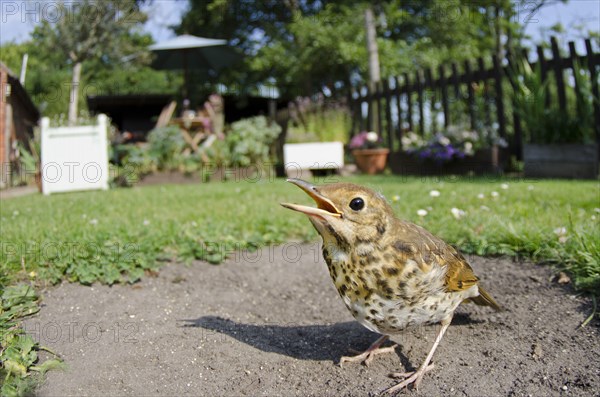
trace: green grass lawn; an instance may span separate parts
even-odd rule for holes
[[[302,191],[281,179],[253,182],[245,181],[178,186],[159,186],[53,195],[49,197],[37,195],[2,201],[0,212],[0,226],[2,233],[0,264],[3,284],[11,284],[20,279],[27,279],[39,283],[66,280],[83,283],[136,281],[147,269],[157,269],[164,260],[175,258],[182,260],[203,259],[218,264],[232,250],[280,243],[291,240],[316,240],[317,235],[305,217],[280,207],[278,203],[286,201],[306,203],[311,201]],[[354,177],[346,180],[369,186],[384,193],[392,204],[398,216],[416,222],[466,252],[484,255],[522,255],[538,261],[555,262],[570,272],[578,288],[591,292],[600,290],[600,217],[599,186],[597,181],[536,181],[501,179],[448,178],[444,180],[385,176],[373,177]],[[327,177],[316,182],[331,182],[339,177]],[[418,216],[419,209],[427,210],[427,216]],[[432,197],[431,190],[440,191],[439,197]]]

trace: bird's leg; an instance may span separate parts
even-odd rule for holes
[[[396,345],[384,348],[379,347],[390,337],[387,335],[383,335],[374,342],[367,350],[362,353],[355,356],[345,356],[341,357],[339,365],[343,367],[343,363],[348,362],[363,362],[367,366],[370,364],[374,356],[378,354],[389,353],[394,352]]]
[[[392,377],[404,377],[406,379],[400,383],[385,390],[385,393],[394,393],[412,384],[416,390],[420,384],[425,373],[433,369],[433,364],[430,364],[431,359],[451,321],[451,318],[442,321],[442,326],[427,357],[417,371],[412,372],[391,374]]]

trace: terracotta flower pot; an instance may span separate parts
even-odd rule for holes
[[[375,149],[358,149],[351,151],[356,161],[356,165],[363,173],[371,175],[383,172],[386,166],[389,149],[385,148],[379,148]]]

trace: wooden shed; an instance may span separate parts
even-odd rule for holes
[[[17,141],[27,145],[29,139],[33,137],[33,131],[40,117],[40,113],[23,87],[19,80],[6,65],[0,62],[0,164],[2,167],[2,175],[0,175],[0,187],[5,187],[10,179],[8,170],[12,169],[12,163],[17,157]]]

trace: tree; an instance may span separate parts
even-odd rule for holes
[[[148,56],[146,52],[138,46],[132,45],[131,32],[142,25],[147,16],[139,10],[138,3],[133,0],[105,0],[100,2],[89,0],[83,0],[75,3],[57,3],[57,15],[61,16],[52,21],[46,19],[34,29],[32,36],[34,41],[48,48],[53,49],[72,65],[72,74],[69,99],[69,106],[68,119],[70,125],[75,123],[78,113],[78,101],[83,63],[87,61],[95,61],[103,63],[121,62],[128,57],[135,57],[139,59]]]
[[[349,0],[343,2],[328,0],[315,1],[305,0],[268,1],[230,0],[191,0],[189,11],[175,29],[177,33],[189,33],[201,36],[223,38],[244,51],[246,55],[246,68],[239,68],[228,76],[229,82],[244,86],[256,85],[273,79],[283,96],[308,95],[319,92],[343,95],[355,81],[367,81],[368,61],[364,20],[365,8],[371,7],[375,16],[377,41],[382,77],[388,77],[412,70],[416,67],[435,67],[444,62],[465,60],[493,52],[510,37],[514,41],[520,37],[512,19],[514,3],[510,0],[424,0],[420,1],[382,0],[372,2]],[[496,15],[504,18],[498,23]]]

